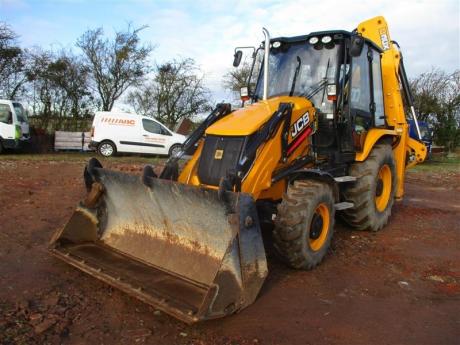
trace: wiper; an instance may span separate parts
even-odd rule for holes
[[[295,88],[295,86],[298,74],[300,70],[301,62],[301,60],[299,56],[297,56],[297,60],[298,64],[296,68],[292,84],[291,89],[289,96],[292,96],[294,92]]]
[[[311,91],[308,93],[301,94],[301,96],[303,96],[310,100],[311,98],[319,92],[324,89],[327,84],[327,79],[325,80],[323,79],[316,84],[315,88],[311,87],[312,91]]]
[[[319,92],[323,90],[323,92],[325,92],[325,87],[326,87],[328,83],[327,74],[328,76],[328,71],[330,67],[330,57],[328,60],[327,67],[325,73],[325,75],[322,80],[319,81],[314,87],[310,87],[311,91],[308,93],[301,94],[301,96],[303,96],[310,100],[314,96]],[[323,100],[324,98],[324,93],[323,94]]]
[[[325,75],[323,79],[325,82],[327,86],[328,79],[327,78],[328,72],[330,65],[330,58],[328,58],[327,69],[326,67]],[[325,92],[326,94],[326,89],[324,86],[321,102],[322,103],[324,102]]]

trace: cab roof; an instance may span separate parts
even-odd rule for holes
[[[331,36],[335,39],[349,38],[355,33],[350,31],[342,30],[326,30],[328,31],[323,31],[311,32],[311,34],[288,37],[283,36],[279,37],[271,38],[270,41],[271,43],[278,41],[285,43],[296,43],[304,41],[308,41],[309,38],[317,36],[318,37],[327,36],[327,35]],[[380,52],[384,51],[380,47],[374,42],[364,37],[365,41],[376,49]]]

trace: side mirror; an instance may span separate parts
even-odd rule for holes
[[[351,37],[351,42],[349,51],[351,56],[353,57],[357,57],[360,56],[361,53],[364,45],[364,39],[363,37],[358,35],[355,35]]]
[[[12,124],[13,122],[13,115],[11,111],[10,110],[8,114],[8,118],[7,122],[8,124]]]
[[[239,50],[235,52],[234,57],[233,65],[234,67],[238,67],[240,64],[242,58],[242,54],[243,54],[241,50]]]

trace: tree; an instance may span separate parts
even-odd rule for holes
[[[434,128],[435,141],[439,144],[445,146],[448,151],[453,151],[460,143],[460,132],[459,128],[460,122],[460,70],[457,70],[450,74],[438,69],[432,69],[430,72],[423,73],[411,81],[411,87],[414,98],[415,106],[419,113],[419,120],[431,123]]]
[[[18,37],[10,27],[5,23],[0,22],[0,94],[9,99],[13,99],[25,90],[23,88],[27,80],[26,73],[27,57],[26,52],[19,47],[17,40]]]
[[[436,142],[446,147],[448,152],[453,152],[456,147],[460,145],[460,70],[458,70],[448,76],[445,87],[442,94],[442,101],[440,106],[440,110],[437,114],[434,126],[435,132],[435,138]]]
[[[255,55],[251,55],[251,57],[249,60],[245,60],[239,67],[235,68],[233,67],[227,71],[224,75],[222,80],[222,84],[224,88],[233,92],[236,99],[240,99],[240,91],[242,87],[247,87],[249,83],[250,92],[254,94],[260,68],[262,64],[263,56],[263,50],[258,50]],[[253,63],[255,57],[254,69],[251,75],[251,70]]]
[[[144,77],[150,70],[147,59],[153,48],[149,45],[141,45],[138,33],[146,27],[134,29],[129,25],[127,31],[117,31],[113,40],[103,37],[104,33],[102,28],[87,31],[77,40],[77,46],[82,49],[85,57],[86,63],[93,80],[93,86],[99,97],[104,111],[109,111],[113,108],[114,103],[129,87],[139,85],[142,81]]]
[[[138,113],[155,117],[159,120],[172,128],[183,118],[189,118],[198,113],[207,111],[211,108],[209,100],[210,96],[209,90],[203,86],[203,78],[199,69],[196,65],[193,59],[184,59],[180,60],[173,60],[156,66],[154,79],[148,82],[138,89],[131,92],[126,100]]]
[[[227,72],[223,77],[222,83],[223,87],[234,92],[239,93],[241,88],[248,86],[248,79],[250,75],[251,68],[251,64],[247,63],[243,63],[240,68],[233,68],[227,71]]]
[[[88,87],[88,79],[89,71],[86,66],[82,64],[81,59],[70,52],[62,51],[57,53],[37,49],[29,54],[31,62],[28,72],[28,78],[32,83],[33,101],[34,113],[37,112],[42,116],[42,124],[46,129],[49,118],[54,117],[64,118],[65,117],[81,117],[89,114],[93,99]]]
[[[419,114],[418,116],[420,121],[428,121],[432,114],[437,114],[440,110],[444,90],[448,81],[448,75],[443,71],[433,68],[432,70],[421,74],[410,82],[414,98],[414,104]]]

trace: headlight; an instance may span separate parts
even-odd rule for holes
[[[276,42],[273,42],[272,47],[275,48],[279,48],[281,45],[282,44],[278,41],[274,41]]]
[[[331,36],[324,36],[323,38],[322,36],[321,42],[325,44],[330,43],[332,40]]]
[[[318,37],[311,37],[308,42],[313,45],[317,43],[318,43],[319,40]]]

